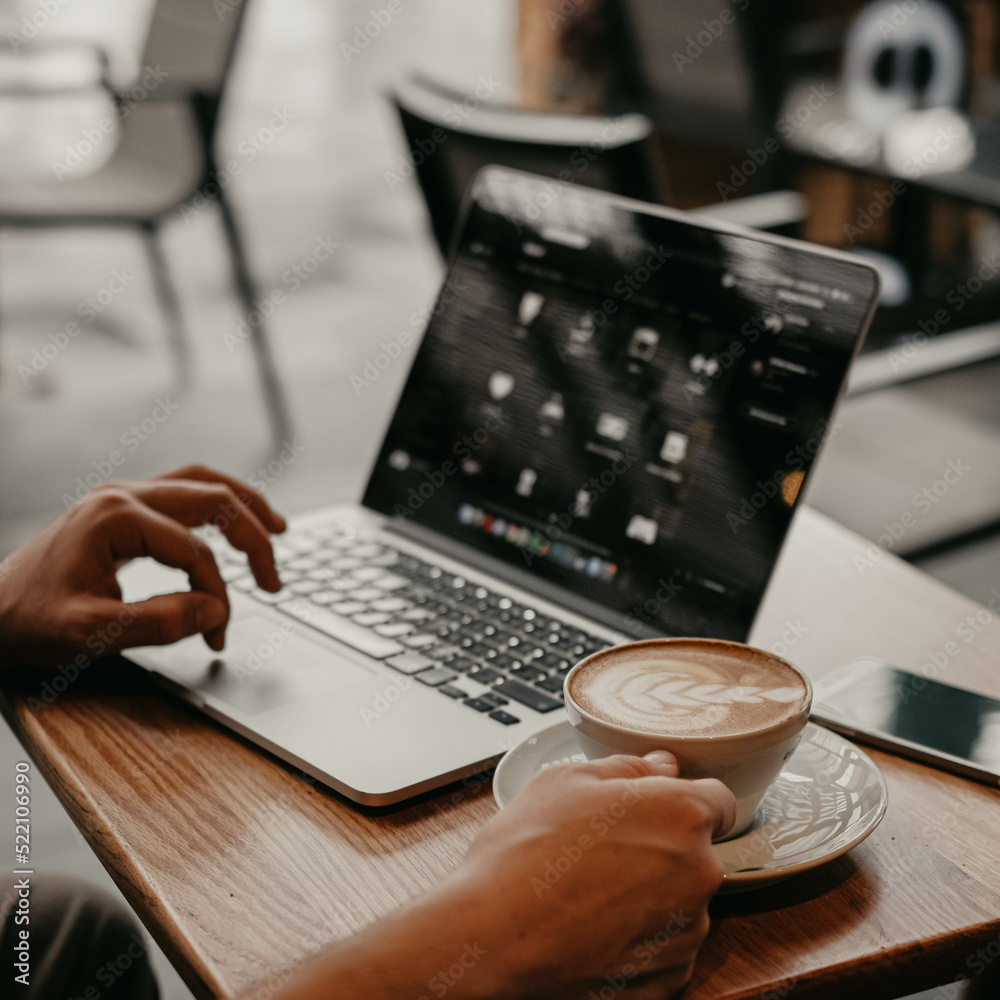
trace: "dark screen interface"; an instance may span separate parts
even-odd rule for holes
[[[365,504],[386,514],[420,523],[613,609],[620,629],[745,639],[867,317],[876,284],[868,267],[634,211],[613,197],[491,167],[478,177],[453,261],[366,491]]]

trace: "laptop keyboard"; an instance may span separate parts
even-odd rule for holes
[[[258,589],[242,554],[221,546],[216,553],[227,584],[437,690],[441,694],[506,726],[519,722],[525,708],[545,714],[563,706],[563,677],[578,660],[612,643],[390,545],[357,536],[348,529],[324,527],[282,536],[273,541],[278,572],[285,587],[276,595]],[[466,677],[489,689],[476,695],[461,684]]]

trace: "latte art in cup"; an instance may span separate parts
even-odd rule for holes
[[[725,836],[739,835],[751,825],[756,811],[784,762],[795,752],[808,718],[813,693],[809,679],[790,663],[766,651],[735,642],[701,638],[647,639],[599,651],[572,667],[565,680],[566,711],[582,749],[589,760],[619,753],[639,756],[661,748],[674,753],[682,778],[715,778],[727,786],[736,798],[736,820]]]
[[[570,686],[572,697],[579,707],[598,719],[633,730],[656,734],[704,738],[751,732],[777,725],[801,712],[808,693],[799,674],[772,656],[749,656],[742,660],[693,644],[687,648],[650,650],[641,646],[622,649],[614,657],[595,657],[575,671]]]

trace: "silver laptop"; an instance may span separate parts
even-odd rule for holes
[[[563,718],[562,679],[575,661],[607,645],[654,635],[703,635],[745,640],[877,298],[876,273],[849,256],[493,166],[474,179],[456,238],[450,268],[360,504],[332,507],[296,519],[273,544],[284,588],[278,595],[258,591],[242,554],[212,540],[233,603],[226,650],[213,655],[198,636],[173,646],[132,650],[128,655],[173,692],[246,737],[359,803],[384,806],[478,772],[515,744]],[[177,588],[176,573],[142,560],[121,574],[129,600]]]

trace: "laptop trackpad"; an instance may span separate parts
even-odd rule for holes
[[[225,650],[217,654],[208,649],[201,636],[194,636],[170,647],[145,647],[134,655],[137,661],[182,686],[204,695],[210,695],[246,713],[257,714],[293,701],[316,697],[371,678],[372,672],[332,650],[313,642],[302,634],[303,627],[288,620],[252,615],[231,621],[227,629]]]

